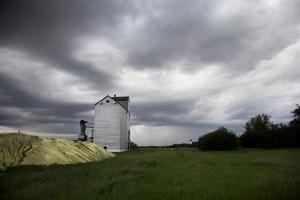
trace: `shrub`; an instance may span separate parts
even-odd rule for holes
[[[215,131],[209,133],[200,137],[198,141],[198,145],[199,149],[204,150],[232,150],[237,148],[238,146],[237,138],[235,134],[234,133],[229,131],[225,128],[223,127],[221,127]]]
[[[138,147],[139,146],[135,143],[131,141],[130,140],[129,147],[131,149],[137,149]]]

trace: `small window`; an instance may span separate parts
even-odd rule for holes
[[[105,101],[108,103],[111,101],[107,100]]]

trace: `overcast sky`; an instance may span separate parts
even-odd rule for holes
[[[132,140],[140,145],[157,145],[188,142],[191,137],[194,141],[202,134],[224,125],[240,134],[247,119],[259,113],[271,114],[273,122],[289,122],[294,105],[300,102],[300,0],[230,0],[226,1],[210,0],[132,0],[91,0],[87,1],[77,0],[2,0],[0,4],[0,132],[20,129],[24,131],[48,135],[73,135],[79,133],[79,120],[83,118],[92,123],[95,103],[106,95],[131,96],[130,108],[132,116]]]

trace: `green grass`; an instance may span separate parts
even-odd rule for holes
[[[118,154],[115,158],[93,163],[61,166],[39,167],[29,166],[11,169],[0,175],[0,199],[50,199],[90,200],[97,199],[124,199],[151,199],[155,200],[164,199],[174,200],[179,199],[185,199],[189,200],[196,199],[226,199],[230,200],[253,199],[271,200],[282,199],[292,200],[300,198],[300,149],[286,149],[274,150],[248,149],[226,152],[202,152],[196,149],[190,148],[182,149],[149,149],[132,151]]]

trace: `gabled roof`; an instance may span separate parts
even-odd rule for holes
[[[119,97],[113,96],[115,97],[111,97],[112,99],[118,102],[124,106],[122,107],[125,107],[128,111],[128,107],[129,101],[130,101],[129,96],[125,96]]]
[[[128,103],[130,99],[129,96],[117,97],[111,97],[108,95],[106,95],[106,96],[96,103],[95,106],[105,99],[106,98],[108,97],[116,102],[128,112],[130,113],[128,109]]]
[[[129,96],[120,96],[118,97],[110,97],[113,98],[114,100],[121,101],[129,101],[130,97],[129,99]]]

